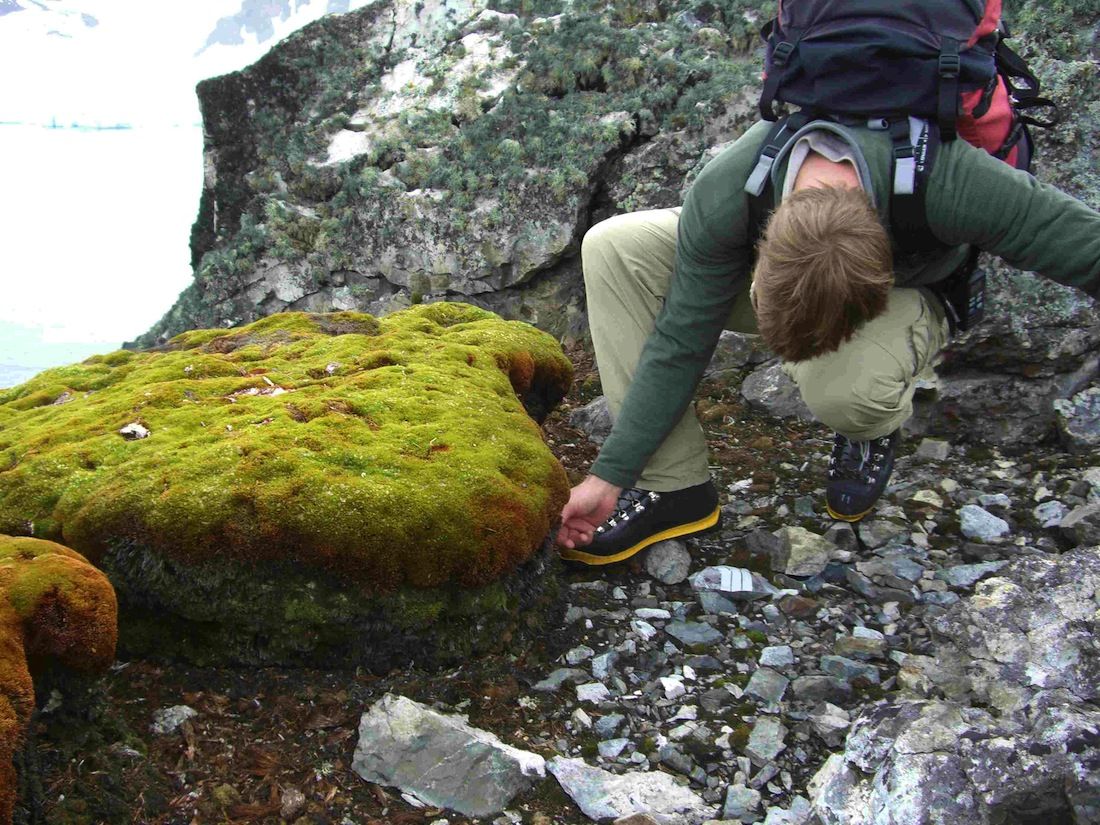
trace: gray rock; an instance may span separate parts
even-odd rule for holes
[[[1100,388],[1091,387],[1069,399],[1056,399],[1053,405],[1057,414],[1057,425],[1062,442],[1070,452],[1085,454],[1100,446]]]
[[[353,770],[366,781],[396,787],[431,805],[454,810],[471,817],[489,816],[503,811],[513,797],[529,789],[535,780],[545,777],[545,762],[541,756],[505,745],[493,734],[471,727],[463,718],[441,714],[404,697],[387,694],[362,715],[359,727],[359,739],[354,755]]]
[[[762,650],[759,659],[759,664],[764,667],[785,667],[793,665],[795,661],[793,649],[788,645],[766,647]]]
[[[883,556],[857,563],[856,568],[859,572],[888,586],[900,589],[906,589],[923,577],[925,567],[905,555],[893,552],[887,552]]]
[[[826,702],[814,710],[809,718],[812,727],[828,747],[838,747],[843,743],[851,723],[849,714],[846,710],[831,703]]]
[[[737,615],[740,611],[739,604],[720,592],[703,590],[696,592],[696,599],[704,613],[716,615]]]
[[[728,379],[750,366],[761,364],[774,358],[774,354],[764,346],[759,335],[749,335],[725,329],[721,336],[711,359],[704,373],[704,377],[715,379]]]
[[[610,698],[610,692],[605,684],[598,682],[593,682],[576,686],[576,692],[577,700],[581,702],[588,702],[596,704],[606,701]]]
[[[993,507],[1010,508],[1012,503],[1011,499],[1005,493],[997,493],[993,494],[981,494],[978,498],[978,503],[983,507]]]
[[[151,729],[154,734],[165,735],[175,732],[184,722],[198,715],[197,710],[185,705],[178,705],[161,709],[154,713]]]
[[[682,752],[677,746],[669,744],[661,747],[658,754],[660,763],[669,767],[673,770],[686,776],[691,774],[695,767],[695,765],[691,758]]]
[[[597,444],[602,444],[610,434],[613,423],[606,397],[600,396],[585,406],[573,411],[569,418],[570,425],[584,432],[590,441]]]
[[[1037,505],[1032,512],[1033,516],[1040,526],[1047,529],[1051,528],[1058,527],[1066,515],[1070,512],[1068,507],[1060,501],[1056,500],[1050,500]]]
[[[760,667],[752,675],[745,689],[745,694],[757,698],[768,708],[776,708],[791,681],[776,671],[766,667]]]
[[[668,624],[665,628],[666,632],[685,645],[706,644],[713,644],[723,639],[723,634],[712,626],[702,622],[688,622],[676,621]]]
[[[864,545],[869,548],[876,550],[905,541],[908,537],[911,527],[906,523],[899,523],[892,518],[877,517],[869,520],[865,520],[857,525],[858,531]]]
[[[605,759],[616,759],[632,741],[627,738],[616,738],[600,741],[597,746],[599,755]]]
[[[986,298],[986,320],[973,331],[954,340],[943,353],[950,370],[940,372],[936,395],[916,398],[915,413],[906,426],[912,433],[945,435],[955,442],[960,439],[994,444],[1009,450],[1036,443],[1056,432],[1054,400],[1071,397],[1087,387],[1095,374],[1094,352],[1097,348],[1097,309],[1086,296],[1040,277],[1016,271],[985,257],[982,265],[990,273]]]
[[[733,701],[732,695],[723,687],[709,689],[699,695],[699,704],[707,712],[716,714]]]
[[[927,438],[923,439],[915,452],[915,456],[919,459],[930,461],[944,461],[949,457],[951,449],[950,443],[939,439]]]
[[[768,813],[763,825],[811,825],[813,813],[811,804],[805,797],[795,796],[788,809],[773,807],[768,809]]]
[[[741,784],[728,786],[722,812],[722,818],[748,824],[758,822],[761,802],[761,795],[758,791]]]
[[[823,572],[837,548],[823,537],[801,527],[788,526],[777,531],[779,545],[772,559],[772,570],[794,576],[814,576]]]
[[[603,739],[612,738],[621,728],[627,719],[621,714],[614,713],[601,717],[595,721],[593,727],[596,733]]]
[[[963,535],[971,540],[987,542],[1002,538],[1008,535],[1010,531],[1008,523],[976,505],[969,504],[964,506],[959,510],[960,528]]]
[[[956,593],[949,592],[928,592],[923,595],[922,599],[924,603],[944,607],[951,606],[959,601],[959,597]]]
[[[754,725],[749,737],[748,743],[745,749],[745,753],[753,763],[759,766],[773,761],[786,747],[785,738],[788,731],[786,727],[774,717],[768,716],[762,716]]]
[[[798,677],[791,684],[792,693],[799,702],[816,703],[823,701],[836,702],[844,702],[852,697],[852,688],[849,683],[841,679],[826,675],[811,674]]]
[[[133,422],[121,428],[118,432],[125,440],[138,440],[146,438],[151,434],[149,429],[137,422]]]
[[[846,657],[852,657],[863,660],[874,658],[882,658],[885,654],[887,645],[884,637],[880,632],[861,627],[856,627],[851,635],[845,635],[837,637],[834,647],[835,654]]]
[[[698,825],[716,814],[716,808],[708,805],[694,793],[675,782],[670,775],[660,772],[634,772],[618,775],[586,765],[582,760],[556,757],[547,762],[547,767],[565,791],[586,816],[594,820],[612,819],[636,813],[648,813],[664,825]]]
[[[1058,528],[1060,533],[1069,541],[1076,546],[1095,545],[1100,544],[1100,503],[1079,506],[1075,508],[1060,521]]]
[[[555,670],[545,679],[532,686],[532,689],[539,692],[554,692],[567,682],[571,682],[575,683],[588,678],[589,674],[582,670],[575,668],[560,668]]]
[[[820,661],[821,670],[826,674],[847,682],[858,679],[862,679],[873,684],[878,684],[880,680],[880,674],[877,666],[835,655],[823,655]]]
[[[618,660],[619,654],[615,651],[609,651],[593,657],[591,664],[591,670],[594,678],[601,681],[607,679],[610,675]]]
[[[1096,609],[1096,594],[1100,589],[1100,552],[1094,547],[1054,556],[1029,554],[1013,560],[997,577],[978,583],[976,593],[930,621],[936,656],[905,656],[897,680],[908,690],[945,697],[934,701],[886,701],[865,709],[851,727],[844,753],[831,756],[810,785],[815,810],[826,825],[878,825],[873,811],[890,811],[893,822],[926,825],[1000,821],[1095,822],[1100,814],[1100,778],[1094,768],[1100,758],[1100,663],[1094,646],[1100,618]]]
[[[935,572],[935,578],[946,582],[952,587],[963,589],[968,589],[982,579],[999,571],[1007,565],[1008,561],[995,561],[983,563],[957,566]]]
[[[915,599],[911,591],[895,588],[878,586],[857,570],[848,567],[844,572],[846,582],[853,590],[872,602],[883,604],[890,602],[897,602],[905,604],[915,604]]]
[[[595,652],[592,648],[585,645],[581,645],[568,651],[565,655],[566,660],[569,665],[576,665],[593,657]]]
[[[813,415],[803,401],[796,385],[782,370],[780,363],[776,362],[758,369],[744,379],[741,386],[741,393],[751,407],[758,410],[779,418],[787,418],[794,417],[805,420],[814,420]]]
[[[644,565],[648,574],[664,584],[671,585],[678,584],[687,578],[691,565],[691,556],[683,542],[676,540],[668,540],[655,543],[645,553]]]
[[[883,822],[911,825],[950,825],[985,822],[1055,822],[1092,821],[1100,786],[1100,780],[1086,764],[1100,757],[1100,713],[1059,707],[1041,711],[1025,727],[1008,720],[997,720],[984,710],[939,702],[879,703],[863,713],[853,726],[843,754],[833,754],[809,784],[814,811],[826,825],[876,825]],[[889,812],[887,820],[876,817],[875,811]],[[1086,816],[1078,820],[1075,810]]]

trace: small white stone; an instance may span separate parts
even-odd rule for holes
[[[138,440],[146,438],[150,435],[150,430],[137,422],[133,422],[121,428],[118,432],[121,435],[127,440]]]
[[[662,677],[659,679],[666,698],[670,700],[674,700],[683,696],[686,694],[686,689],[683,684],[682,680],[674,677]]]

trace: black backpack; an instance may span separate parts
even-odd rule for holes
[[[893,146],[891,229],[899,253],[913,254],[942,248],[929,229],[924,209],[923,183],[931,173],[939,143],[961,137],[1016,167],[1030,172],[1033,147],[1028,125],[1051,126],[1058,120],[1056,106],[1040,94],[1040,83],[1023,60],[1005,44],[1009,32],[1000,17],[1001,0],[779,0],[777,16],[760,32],[766,43],[765,79],[760,101],[761,116],[776,123],[763,143],[748,185],[751,231],[755,242],[774,204],[769,171],[792,137],[810,122],[818,120],[889,130]],[[952,319],[953,327],[968,328],[967,318],[976,324],[974,291],[980,319],[980,284],[965,287],[967,311]],[[801,108],[790,117],[778,118],[773,105],[778,101]],[[1050,107],[1053,116],[1043,120],[1027,113],[1035,107]],[[975,277],[972,264],[956,276],[967,283]]]

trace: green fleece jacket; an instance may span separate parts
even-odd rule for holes
[[[754,257],[748,241],[749,209],[744,187],[770,124],[760,122],[705,167],[687,195],[679,221],[675,270],[666,300],[647,343],[613,429],[590,472],[616,485],[630,487],[688,406],[728,318],[735,296],[746,288]],[[1018,269],[1034,271],[1095,296],[1100,288],[1100,214],[1072,197],[1017,170],[959,139],[941,146],[925,193],[929,225],[937,238],[948,245],[972,245],[997,255]],[[871,173],[875,202],[885,225],[889,226],[891,143],[886,133],[859,128],[850,130],[860,145]],[[895,261],[895,282],[900,288],[933,284],[953,272],[965,254],[965,247],[921,261]],[[782,169],[775,190],[782,191]]]

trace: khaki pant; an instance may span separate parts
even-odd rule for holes
[[[785,364],[783,369],[796,383],[808,408],[827,426],[854,440],[871,440],[896,430],[912,414],[912,399],[916,377],[929,371],[938,352],[948,340],[948,329],[939,305],[918,289],[893,289],[886,312],[861,327],[852,338],[833,353],[805,361]],[[582,258],[590,326],[602,385],[613,417],[617,415],[646,340],[662,307],[674,267],[677,223],[680,209],[674,208],[617,215],[591,228],[582,242]],[[665,492],[703,483],[710,477],[705,436],[690,407],[651,459],[636,484],[644,489]],[[753,334],[757,331],[746,288],[737,299],[726,328]]]

